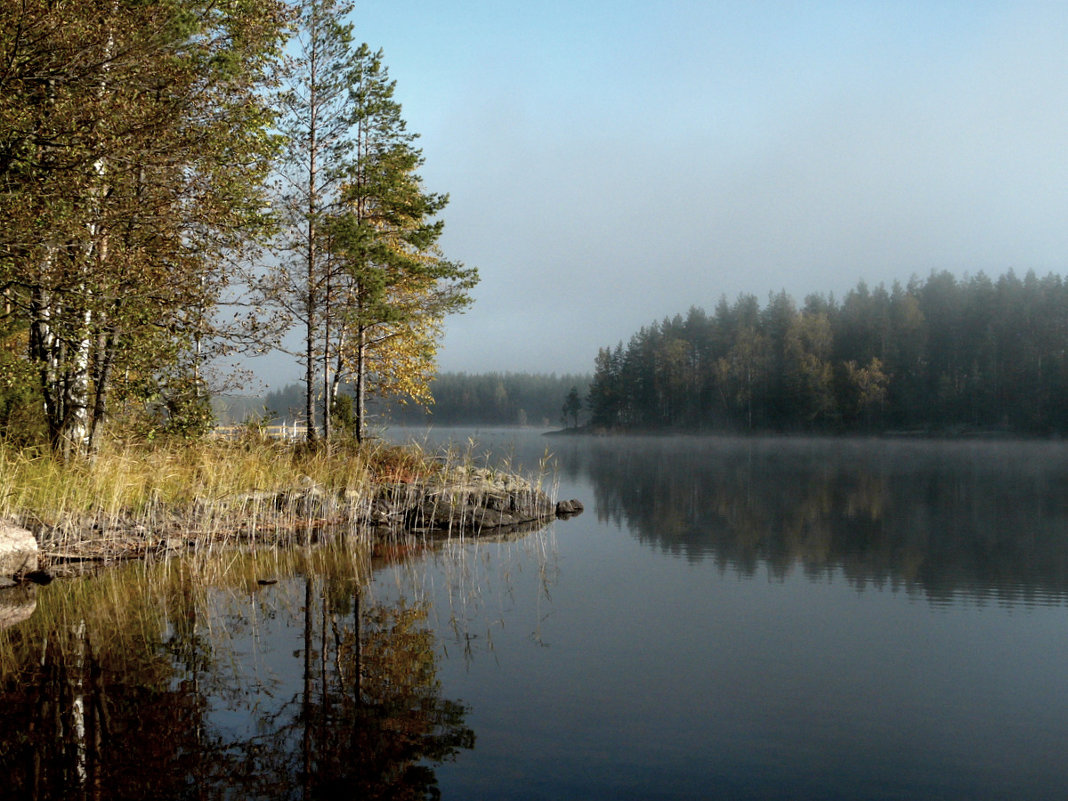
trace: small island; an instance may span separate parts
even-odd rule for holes
[[[76,470],[59,468],[49,456],[20,457],[5,464],[10,498],[0,519],[0,575],[8,584],[33,571],[72,562],[102,562],[226,546],[286,546],[336,540],[371,549],[407,540],[431,543],[452,537],[483,537],[525,532],[583,511],[579,500],[556,501],[541,485],[541,480],[476,465],[468,458],[431,456],[412,446],[338,444],[326,453],[251,435],[234,440],[212,440],[191,448],[158,448],[99,454],[93,463]]]

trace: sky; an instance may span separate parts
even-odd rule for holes
[[[1068,3],[949,1],[827,2],[556,0],[358,0],[352,19],[357,40],[382,49],[410,130],[421,134],[426,189],[451,194],[442,244],[445,254],[481,271],[473,308],[448,320],[438,366],[447,371],[591,372],[598,348],[626,340],[643,325],[748,292],[766,302],[769,293],[785,290],[799,302],[810,293],[842,295],[862,280],[872,287],[948,269],[956,275],[1065,272],[1068,245]]]

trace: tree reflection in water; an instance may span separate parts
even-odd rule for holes
[[[643,542],[695,562],[706,559],[747,576],[762,568],[778,578],[799,567],[813,577],[840,571],[851,583],[902,586],[937,601],[961,594],[1015,602],[1068,597],[1068,540],[1062,535],[1068,523],[1068,450],[1060,443],[937,442],[782,438],[636,437],[594,443],[586,457],[599,518],[625,525]]]
[[[364,599],[368,565],[348,552],[312,558],[307,555],[224,557],[226,569],[191,560],[152,566],[132,565],[97,576],[57,582],[38,593],[36,612],[28,619],[0,633],[0,761],[4,774],[0,798],[66,799],[169,798],[424,798],[437,796],[434,765],[474,746],[474,733],[464,725],[465,706],[442,697],[425,607],[400,602],[388,607]],[[301,632],[284,643],[292,655],[267,656],[280,635]],[[256,576],[278,577],[278,583],[261,588]]]

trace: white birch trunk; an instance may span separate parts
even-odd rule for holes
[[[107,236],[101,221],[103,201],[107,191],[106,181],[107,163],[101,158],[94,161],[95,185],[90,191],[90,217],[86,225],[88,235],[80,265],[84,279],[80,287],[81,307],[77,314],[77,338],[74,340],[65,383],[67,387],[66,412],[64,416],[60,447],[65,458],[88,454],[90,441],[89,401],[90,395],[90,362],[93,340],[93,316],[92,309],[93,293],[90,284],[94,270],[102,268],[107,258]],[[97,94],[102,98],[107,91],[109,64],[114,52],[115,43],[113,34],[109,32],[104,48],[102,74]],[[111,17],[117,15],[118,3],[112,2]]]
[[[76,747],[76,773],[79,785],[84,788],[88,779],[87,764],[88,747],[86,738],[84,682],[85,668],[85,643],[86,637],[84,619],[74,631],[77,643],[75,650],[73,699],[72,704],[72,717],[73,731]]]
[[[65,400],[66,412],[63,419],[61,449],[64,457],[69,458],[86,454],[88,450],[89,434],[88,408],[89,404],[89,365],[92,341],[90,330],[92,319],[92,312],[87,308],[82,313],[79,322],[81,333],[71,354],[66,383],[68,388]]]

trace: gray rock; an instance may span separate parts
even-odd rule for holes
[[[39,564],[38,559],[39,554],[37,541],[31,532],[5,520],[0,520],[0,576],[9,579],[18,574],[23,574],[37,569]]]
[[[560,501],[556,504],[555,513],[557,517],[570,517],[581,513],[584,509],[583,505],[579,500],[571,499],[572,500]]]
[[[546,522],[555,516],[555,505],[548,495],[525,479],[514,475],[498,473],[487,469],[474,469],[457,472],[444,481],[432,479],[426,481],[381,486],[371,510],[370,522],[377,525],[400,525],[411,530],[468,531],[481,534],[488,530],[508,528],[532,522]]]

